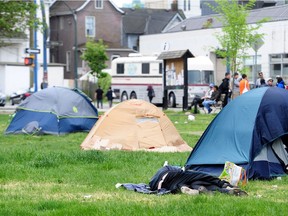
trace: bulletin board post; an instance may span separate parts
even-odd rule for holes
[[[182,103],[182,107],[183,111],[188,110],[188,58],[195,56],[188,50],[178,50],[176,51],[166,51],[161,53],[158,57],[158,59],[163,60],[164,65],[163,68],[164,69],[163,74],[163,111],[169,107],[176,107],[176,103],[177,103],[176,99],[180,99],[175,97],[175,92],[180,90],[178,89],[183,89]]]

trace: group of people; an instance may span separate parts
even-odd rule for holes
[[[233,87],[232,91],[233,93],[232,95],[232,99],[234,99],[238,96],[250,90],[250,86],[247,75],[246,74],[242,74],[241,78],[237,72],[234,73],[233,83]]]
[[[273,87],[273,80],[270,76],[266,81],[263,75],[263,72],[258,72],[258,78],[256,81],[255,86],[256,88],[267,87]],[[244,78],[246,80],[245,82],[249,84],[247,77],[248,76],[244,74],[243,73],[242,78],[239,79],[238,74],[239,73],[235,73],[234,75],[234,89],[237,88],[237,82],[241,82]],[[277,80],[275,87],[277,87],[285,89],[286,87],[285,83],[283,79],[280,75],[277,75],[276,78],[276,82]],[[241,85],[239,84],[238,86],[240,90],[240,94],[241,92]],[[247,85],[248,89],[249,90],[250,90],[249,85]],[[244,93],[243,90],[243,85],[242,88],[242,93]],[[235,74],[236,74],[238,75],[235,76]]]
[[[97,107],[99,110],[100,106],[102,110],[103,108],[103,98],[104,92],[101,88],[100,86],[96,89],[95,94],[95,98],[97,103]],[[113,101],[114,97],[114,93],[111,87],[109,87],[108,92],[107,90],[105,97],[106,95],[109,105],[110,109],[112,106]]]
[[[222,83],[218,86],[212,83],[209,85],[209,89],[206,93],[204,97],[201,98],[197,97],[193,99],[192,105],[196,106],[197,105],[201,106],[207,109],[208,113],[211,113],[212,109],[211,110],[211,105],[215,104],[221,97],[223,95],[222,107],[225,107],[231,99],[235,99],[237,96],[241,95],[250,90],[250,86],[248,78],[246,74],[242,74],[240,77],[240,74],[236,72],[233,75],[233,86],[230,85],[231,75],[228,71],[227,73],[226,71],[224,79],[222,79]],[[268,87],[273,87],[273,78],[264,79],[263,72],[258,72],[258,78],[255,84],[255,88]],[[275,86],[281,88],[286,88],[285,82],[281,76],[277,75],[276,78],[277,81]]]
[[[230,73],[225,73],[225,77],[219,87],[218,86],[213,84],[214,83],[210,83],[209,88],[209,89],[202,98],[198,97],[195,97],[191,105],[192,106],[196,107],[194,109],[194,111],[197,106],[198,105],[207,109],[208,113],[208,114],[212,112],[212,110],[211,106],[215,104],[221,99],[221,95],[224,95],[224,98],[222,102],[222,107],[225,107],[227,104],[232,92],[230,88],[230,80],[231,76]]]
[[[211,114],[212,110],[211,106],[217,103],[217,102],[220,98],[220,93],[219,88],[218,86],[213,84],[214,83],[210,83],[209,86],[209,90],[207,91],[206,92],[204,96],[202,97],[201,98],[196,96],[192,102],[191,106],[193,106],[196,108],[198,104],[201,107],[203,107],[207,109],[209,114],[210,112]]]
[[[100,86],[99,85],[95,92],[94,98],[95,98],[97,105],[98,110],[99,108],[103,109],[103,100],[104,92]],[[115,93],[113,91],[111,87],[109,87],[109,88],[105,96],[106,96],[109,104],[110,109],[112,107],[114,96],[115,98]],[[147,95],[149,99],[150,103],[152,103],[152,99],[155,97],[155,93],[153,88],[152,85],[149,85],[147,88]]]
[[[225,77],[222,81],[222,83],[225,83],[226,91],[222,92],[226,94],[223,106],[227,105],[229,101],[230,96],[229,92],[232,92],[231,98],[234,99],[238,96],[250,90],[250,86],[248,78],[246,74],[239,75],[239,73],[235,72],[233,76],[233,88],[231,89],[229,88],[229,84],[231,77],[230,73],[225,73]],[[264,79],[263,72],[259,71],[261,72],[258,72],[258,78],[256,81],[255,86],[256,88],[267,87],[273,87],[273,80],[272,78],[268,78],[267,80]],[[282,77],[278,75],[277,74],[276,79],[277,81],[275,86],[281,88],[286,88],[285,82],[284,82]],[[229,89],[227,94],[227,87]]]
[[[210,89],[207,91],[204,97],[202,97],[203,102],[202,103],[204,107],[208,110],[208,113],[211,113],[212,110],[210,106],[216,103],[218,99],[220,94],[218,86],[213,84],[212,82],[209,86]]]
[[[250,90],[250,86],[248,78],[246,74],[239,75],[236,71],[233,75],[233,83],[232,88],[230,84],[231,76],[230,72],[226,72],[223,80],[219,87],[212,83],[209,85],[209,89],[202,98],[198,97],[195,97],[191,105],[194,106],[199,105],[207,109],[208,113],[212,112],[211,106],[217,103],[220,99],[223,94],[222,108],[226,106],[231,98],[234,99],[238,96]],[[263,72],[258,72],[258,78],[255,84],[255,88],[266,87],[270,87],[274,86],[272,78],[264,79]],[[104,92],[99,86],[95,93],[95,98],[97,102],[97,108],[103,108],[103,96]],[[154,97],[155,97],[155,93],[151,84],[147,88],[147,95],[149,100],[151,104]],[[114,98],[114,93],[110,87],[106,94],[107,99],[110,107],[112,107],[112,103]],[[277,81],[275,86],[281,88],[286,88],[285,82],[281,76],[277,75],[276,78]]]

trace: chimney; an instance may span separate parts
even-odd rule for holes
[[[178,11],[178,0],[173,0],[173,3],[171,5],[171,10],[174,11]]]

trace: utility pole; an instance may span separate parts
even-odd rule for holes
[[[37,92],[38,90],[38,57],[36,53],[34,56],[34,92]],[[35,20],[34,28],[34,47],[36,50],[37,46],[37,24]],[[37,0],[34,0],[34,4],[38,5],[37,4]],[[35,19],[36,21],[37,19],[37,12],[35,15]]]
[[[42,17],[43,27],[43,80],[41,84],[41,89],[47,88],[48,86],[48,77],[47,60],[47,42],[48,26],[46,21],[46,17],[44,1],[42,0],[41,0],[40,4],[41,4]]]

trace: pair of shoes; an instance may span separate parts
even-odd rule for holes
[[[225,182],[222,187],[223,188],[232,188],[230,183],[226,182]]]
[[[239,196],[248,196],[248,194],[246,192],[241,190],[242,189],[237,188],[233,188],[231,189],[230,189],[228,193],[232,195]]]
[[[199,193],[209,194],[213,194],[213,192],[208,190],[206,187],[202,186],[201,185],[198,189]]]
[[[192,189],[186,186],[182,186],[181,188],[181,192],[185,194],[192,195],[199,195],[199,191],[197,190]]]

